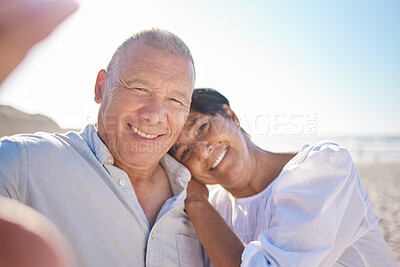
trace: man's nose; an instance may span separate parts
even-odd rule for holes
[[[198,142],[197,141],[195,150],[199,157],[203,158],[204,159],[208,158],[211,154],[214,148],[214,145],[207,142]]]
[[[167,112],[163,102],[161,99],[154,99],[152,100],[147,102],[145,106],[141,109],[140,113],[141,117],[149,123],[149,124],[154,125],[158,124],[158,123],[167,121]]]

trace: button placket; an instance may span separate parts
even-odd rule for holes
[[[122,178],[118,180],[118,182],[120,186],[124,186],[126,183],[126,179]]]
[[[113,179],[114,183],[116,183],[117,186],[123,189],[125,189],[129,187],[129,179],[127,175],[123,170],[116,167],[107,163],[104,164],[105,168],[106,168]]]
[[[113,165],[114,161],[113,158],[109,157],[106,159],[106,163],[110,165]]]

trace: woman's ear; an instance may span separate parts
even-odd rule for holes
[[[222,106],[226,112],[234,122],[235,123],[238,125],[239,125],[239,121],[236,115],[229,106],[230,105],[224,104]]]
[[[100,104],[102,99],[104,88],[105,81],[106,77],[106,71],[103,69],[99,71],[96,79],[95,90],[95,95],[94,99],[97,104]]]

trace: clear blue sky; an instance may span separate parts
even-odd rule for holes
[[[196,87],[211,87],[217,89],[227,96],[245,128],[252,134],[259,132],[273,134],[276,124],[291,124],[285,119],[296,117],[300,125],[313,116],[318,134],[363,135],[400,135],[400,1],[262,1],[189,1],[185,0],[155,1],[124,1],[80,0],[81,8],[46,40],[35,47],[23,63],[3,84],[0,93],[0,103],[13,106],[26,112],[46,114],[63,127],[81,128],[89,121],[95,121],[98,107],[93,100],[94,83],[98,69],[105,68],[113,52],[121,42],[132,34],[144,28],[159,27],[175,32],[187,43],[194,57],[197,73]]]

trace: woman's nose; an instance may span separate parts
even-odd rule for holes
[[[198,155],[202,158],[208,158],[211,154],[213,150],[214,147],[213,144],[211,144],[207,142],[198,142],[197,141],[195,150]]]

